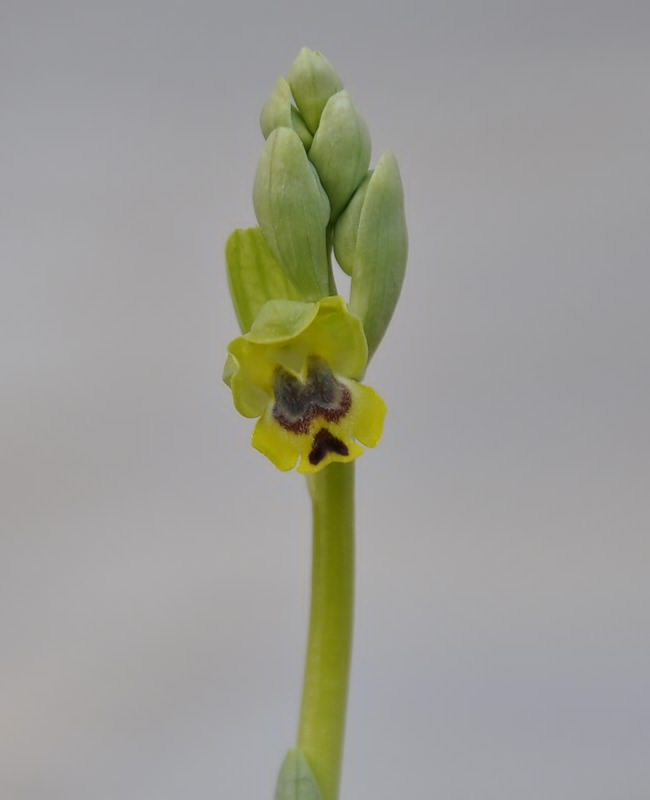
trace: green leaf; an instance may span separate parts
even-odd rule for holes
[[[226,245],[226,257],[228,278],[233,303],[240,326],[243,332],[249,331],[261,307],[268,301],[274,299],[300,300],[301,296],[282,267],[274,257],[259,228],[236,229],[228,239]]]
[[[350,293],[350,310],[362,320],[368,343],[369,355],[373,354],[384,335],[393,313],[400,293],[405,271],[408,249],[403,190],[397,162],[392,153],[386,153],[381,158],[368,183],[359,220]]]
[[[365,121],[359,113],[347,91],[340,91],[331,97],[325,106],[309,152],[309,159],[315,166],[321,181],[329,197],[331,208],[331,219],[335,220],[365,176],[370,163],[371,147],[370,136]]]
[[[297,134],[289,128],[281,127],[272,131],[267,140],[258,165],[255,180],[253,197],[256,216],[263,234],[274,256],[283,266],[304,300],[318,300],[329,294],[329,280],[330,270],[326,234],[330,213],[329,200]]]
[[[282,765],[277,781],[274,800],[321,800],[321,793],[315,778],[303,753],[297,749],[290,749]]]

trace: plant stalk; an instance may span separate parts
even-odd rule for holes
[[[354,463],[342,464],[334,463],[309,478],[309,486],[313,507],[312,587],[309,632],[303,694],[299,725],[298,746],[307,759],[321,790],[322,800],[338,800],[343,748],[353,629],[354,577]]]

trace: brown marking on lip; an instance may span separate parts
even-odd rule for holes
[[[331,434],[329,430],[323,428],[318,431],[314,438],[312,448],[309,454],[309,461],[314,467],[321,463],[328,453],[333,452],[339,455],[344,456],[349,455],[349,450],[346,444]]]
[[[298,434],[308,434],[313,419],[322,418],[331,423],[337,422],[349,412],[352,402],[351,393],[345,385],[336,379],[325,363],[313,357],[310,361],[307,380],[304,384],[295,376],[279,367],[276,373],[274,387],[275,401],[272,413],[277,422],[287,431]]]

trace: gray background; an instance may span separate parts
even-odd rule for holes
[[[644,2],[263,2],[3,2],[0,6],[1,278],[0,796],[5,800],[165,800],[270,797],[278,763],[295,733],[306,626],[309,559],[308,502],[301,479],[278,473],[247,445],[252,423],[237,417],[220,377],[225,345],[237,332],[227,293],[222,253],[229,230],[253,222],[251,186],[261,142],[256,118],[267,93],[304,43],[332,59],[369,123],[376,157],[388,147],[400,157],[412,246],[400,309],[368,376],[391,405],[384,442],[359,462],[358,612],[343,798],[646,800],[650,795],[650,425],[649,291],[650,107],[649,6]]]

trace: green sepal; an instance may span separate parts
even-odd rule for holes
[[[303,300],[317,300],[329,294],[329,279],[330,271],[326,235],[330,212],[329,200],[297,134],[288,128],[280,127],[270,133],[259,161],[255,179],[253,197],[256,216],[263,234],[276,259],[282,264]]]
[[[370,136],[365,121],[357,110],[348,92],[343,90],[336,93],[326,103],[309,152],[309,158],[316,168],[323,186],[329,197],[331,208],[331,219],[334,220],[343,209],[355,190],[366,174],[370,162],[371,148]]]
[[[403,190],[397,162],[392,153],[385,153],[380,160],[368,183],[359,220],[350,291],[350,310],[362,320],[368,343],[369,355],[374,353],[384,334],[394,311],[401,289],[406,265],[408,246]]]
[[[322,800],[321,791],[304,754],[297,747],[288,751],[280,770],[275,788],[274,800]]]
[[[226,242],[226,258],[228,278],[231,296],[240,327],[243,332],[249,331],[262,306],[271,299],[281,299],[300,300],[301,296],[278,261],[274,257],[259,228],[250,228],[234,230]]]
[[[285,78],[281,77],[277,81],[271,94],[262,109],[260,116],[260,126],[265,140],[275,128],[282,127],[291,128],[297,133],[306,149],[310,147],[313,138],[299,112],[292,104],[291,90]]]
[[[303,47],[289,71],[288,80],[293,96],[304,121],[312,134],[316,132],[324,106],[330,97],[343,88],[343,84],[338,74],[327,58],[320,53]]]
[[[335,223],[333,230],[333,246],[336,259],[341,268],[347,275],[352,276],[357,239],[359,222],[368,185],[372,172],[370,171],[354,193],[348,204]]]

